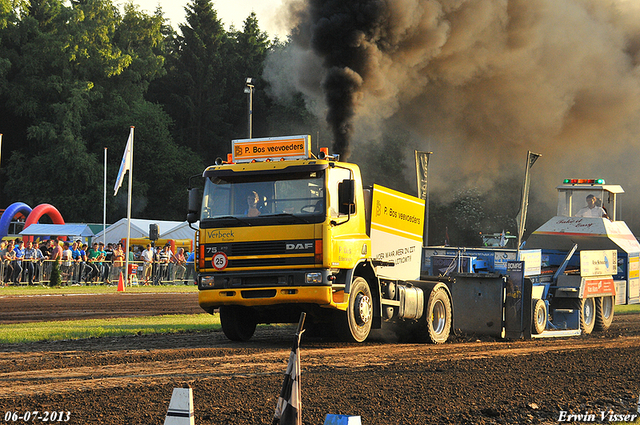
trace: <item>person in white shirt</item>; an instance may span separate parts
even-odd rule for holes
[[[141,253],[140,258],[144,264],[143,274],[144,278],[144,285],[147,286],[151,278],[153,266],[154,254],[154,250],[150,243],[148,244],[146,249]]]
[[[574,215],[577,217],[593,217],[597,218],[601,217],[608,218],[608,215],[602,207],[596,205],[597,198],[593,194],[589,194],[586,198],[587,206],[582,208]]]

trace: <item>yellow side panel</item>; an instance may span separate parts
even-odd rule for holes
[[[421,263],[425,204],[424,200],[390,189],[380,186],[374,185],[372,200],[371,225],[371,239],[372,257],[396,265],[390,267],[382,266],[376,268],[377,273],[382,276],[394,279],[410,280],[419,278]]]
[[[360,259],[366,257],[366,254],[370,252],[370,243],[368,239],[355,237],[353,238],[347,236],[343,237],[335,237],[331,239],[331,249],[328,268],[352,269]]]
[[[423,236],[425,202],[421,199],[390,189],[379,186],[374,184],[372,214],[372,227],[387,233],[422,242]]]

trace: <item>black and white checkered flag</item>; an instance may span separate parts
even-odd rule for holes
[[[300,390],[300,377],[301,373],[299,348],[301,336],[304,331],[303,329],[306,313],[302,312],[294,340],[283,382],[282,389],[277,404],[272,425],[280,424],[281,425],[302,425],[301,415],[302,411],[301,395]]]

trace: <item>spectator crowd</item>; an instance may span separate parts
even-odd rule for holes
[[[54,263],[58,263],[63,285],[109,285],[118,281],[120,274],[125,275],[126,258],[122,243],[109,243],[105,246],[103,242],[93,242],[91,247],[79,240],[71,242],[51,238],[40,242],[25,242],[21,239],[0,240],[0,284],[5,286],[26,284],[30,285],[45,284],[49,282]],[[167,243],[164,247],[158,248],[150,244],[142,251],[131,248],[128,255],[130,280],[142,285],[179,284],[190,284],[195,280],[194,253],[186,253],[182,247],[172,251],[171,245]]]

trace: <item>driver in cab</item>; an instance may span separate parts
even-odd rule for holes
[[[601,217],[608,218],[606,211],[602,207],[597,205],[597,198],[593,194],[589,194],[586,198],[587,205],[578,211],[575,215],[575,217],[594,217],[596,218]]]
[[[260,212],[258,208],[259,199],[259,195],[255,191],[251,191],[253,192],[250,192],[247,198],[248,209],[245,211],[245,215],[249,217],[255,217],[260,215]]]

